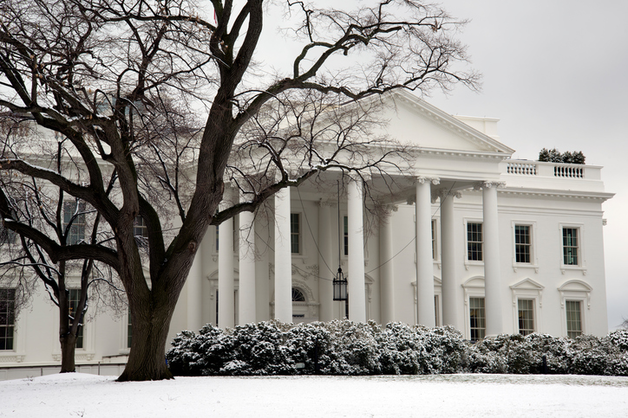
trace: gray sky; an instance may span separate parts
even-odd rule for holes
[[[603,165],[602,175],[607,191],[616,193],[615,197],[603,205],[608,224],[604,229],[605,242],[609,329],[615,329],[628,315],[628,273],[624,263],[628,249],[628,222],[625,209],[628,205],[628,175],[626,170],[628,155],[628,45],[628,0],[605,0],[594,2],[579,0],[530,0],[523,2],[496,0],[447,0],[440,3],[453,16],[472,20],[459,38],[468,46],[474,68],[483,74],[483,87],[480,93],[471,92],[460,86],[447,96],[436,92],[426,100],[448,113],[499,118],[498,131],[502,142],[517,150],[513,158],[536,159],[541,148],[556,148],[562,151],[582,150],[586,157],[586,164]]]

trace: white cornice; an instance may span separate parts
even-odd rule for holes
[[[527,188],[515,189],[510,189],[506,187],[506,188],[498,190],[498,194],[514,195],[512,196],[520,195],[542,197],[560,198],[583,199],[605,201],[611,198],[615,195],[614,193],[600,192],[577,191],[571,190],[548,190]]]

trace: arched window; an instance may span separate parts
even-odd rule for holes
[[[306,301],[304,293],[299,289],[297,288],[292,288],[292,301],[295,302],[304,302]]]

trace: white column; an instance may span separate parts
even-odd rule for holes
[[[230,328],[234,327],[235,308],[234,303],[234,258],[233,249],[234,245],[233,238],[233,217],[219,224],[219,261],[218,284],[218,326],[221,328]],[[223,199],[228,199],[229,193],[225,190]]]
[[[335,272],[332,260],[332,240],[331,217],[331,208],[329,204],[321,201],[318,208],[318,247],[319,251],[318,264],[318,283],[320,308],[319,311],[319,321],[331,321],[333,318],[333,279]]]
[[[441,203],[440,211],[441,215],[441,255],[442,295],[443,325],[452,325],[457,326],[457,306],[459,302],[456,297],[455,262],[455,246],[454,217],[454,198],[457,193],[449,193],[445,192],[440,195]]]
[[[202,293],[203,271],[202,267],[203,263],[203,243],[197,247],[196,253],[187,281],[187,329],[197,332],[204,324],[202,318]]]
[[[291,271],[292,265],[291,261],[290,212],[290,188],[285,188],[277,192],[275,196],[275,273],[274,281],[275,297],[275,319],[283,322],[290,323],[293,321],[292,314],[292,282]]]
[[[500,251],[498,217],[497,188],[499,184],[486,182],[483,186],[483,227],[484,253],[485,297],[486,331],[486,336],[494,336],[503,332],[502,321],[502,313],[500,291]]]
[[[417,298],[417,313],[418,323],[430,327],[435,327],[434,289],[431,228],[431,179],[419,178],[416,183],[416,199],[415,203],[416,219],[416,288],[418,293]]]
[[[239,241],[239,323],[244,324],[256,322],[256,285],[255,242],[255,217],[253,212],[240,212],[240,218]]]
[[[366,322],[365,289],[364,246],[363,215],[363,192],[361,179],[351,179],[347,184],[348,192],[348,284],[349,306],[349,319],[358,322]]]
[[[393,256],[393,235],[391,214],[388,209],[380,221],[379,228],[379,267],[381,303],[380,309],[381,323],[384,324],[394,321],[394,265],[392,260]]]

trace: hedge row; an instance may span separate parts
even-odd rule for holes
[[[569,374],[628,375],[628,330],[618,330],[605,337],[582,336],[574,339],[552,337],[548,335],[532,334],[525,337],[518,335],[502,335],[473,344],[463,339],[461,333],[451,327],[428,328],[421,326],[411,326],[401,323],[391,323],[383,327],[374,322],[356,323],[346,320],[336,320],[327,323],[287,324],[274,321],[243,325],[225,331],[208,324],[197,333],[185,331],[178,334],[166,356],[171,370],[175,375],[272,375],[319,374],[338,375],[474,373],[554,373]]]

